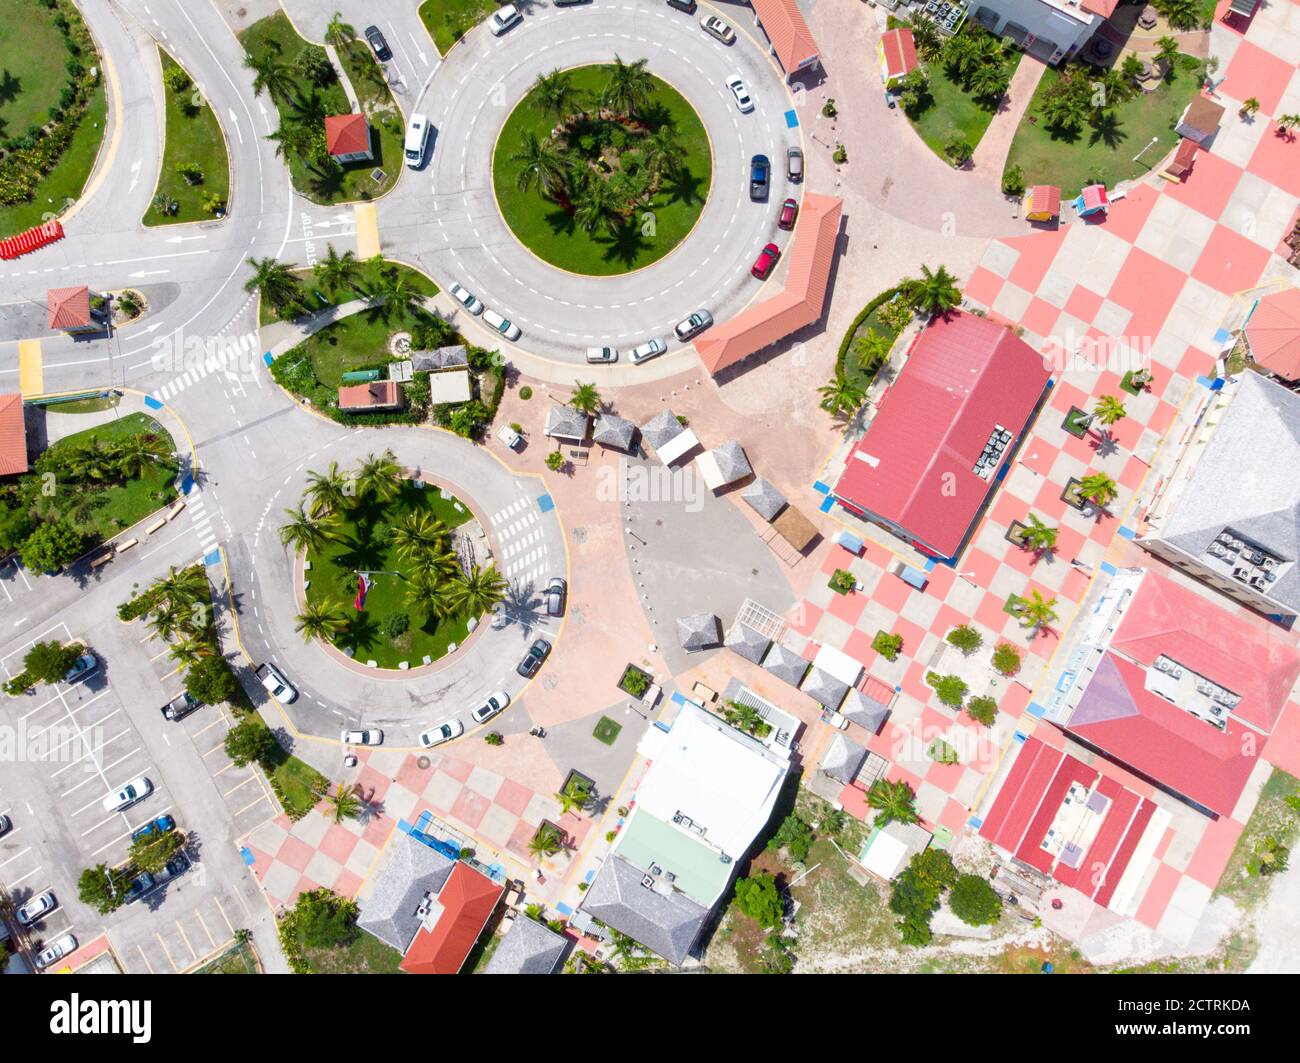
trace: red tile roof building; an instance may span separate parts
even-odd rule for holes
[[[1005,327],[973,314],[957,312],[933,320],[917,337],[905,365],[861,439],[853,447],[833,494],[851,511],[882,524],[927,553],[942,558],[955,558],[1042,398],[1051,377],[1042,357]]]
[[[912,31],[906,27],[899,27],[885,32],[881,38],[879,46],[882,66],[882,75],[886,84],[904,77],[919,66]]]
[[[801,68],[812,65],[818,60],[818,46],[795,0],[752,0],[752,6],[779,62],[788,77]]]
[[[804,197],[789,254],[790,265],[784,288],[780,294],[752,306],[728,321],[712,328],[695,341],[695,348],[708,371],[713,374],[819,320],[822,314],[832,265],[837,247],[842,207],[842,199],[807,192]]]
[[[327,116],[324,120],[327,150],[331,157],[344,162],[372,159],[371,136],[369,124],[365,115],[357,113]]]
[[[47,291],[48,324],[50,328],[66,331],[79,331],[95,327],[91,315],[89,288],[84,286],[80,286],[52,289]]]
[[[25,473],[28,469],[26,438],[22,395],[16,394],[0,394],[0,476],[8,476]]]
[[[455,974],[459,972],[494,911],[503,891],[503,887],[462,862],[456,864],[436,898],[440,910],[432,926],[425,925],[417,932],[400,965],[402,970],[415,974]]]
[[[341,411],[350,412],[381,411],[401,408],[403,404],[403,393],[398,383],[388,380],[339,387],[338,392],[338,407]]]
[[[1300,380],[1300,288],[1289,288],[1261,299],[1247,321],[1245,332],[1251,356],[1258,365],[1282,379],[1292,381]]]
[[[1080,7],[1085,11],[1098,15],[1108,20],[1120,4],[1120,0],[1081,0]]]

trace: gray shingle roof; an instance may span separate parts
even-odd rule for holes
[[[785,497],[768,481],[758,476],[740,495],[764,520],[772,521],[787,504]]]
[[[405,952],[422,923],[417,910],[426,893],[439,893],[454,867],[456,862],[405,834],[399,834],[390,845],[387,860],[370,897],[362,903],[357,923],[360,927],[401,952]]]
[[[829,709],[836,709],[849,689],[848,684],[813,666],[800,686],[801,690]]]
[[[438,348],[431,351],[412,351],[409,356],[415,371],[430,371],[468,366],[467,348],[462,344]]]
[[[644,439],[651,446],[657,449],[674,438],[685,430],[677,419],[676,415],[669,409],[665,409],[652,420],[641,426],[641,432]]]
[[[484,970],[485,974],[550,974],[555,972],[568,950],[571,941],[536,920],[525,916],[517,916],[501,940]]]
[[[725,484],[733,483],[751,474],[753,470],[741,445],[735,440],[726,442],[710,451],[716,462]]]
[[[737,621],[727,634],[723,644],[754,664],[761,662],[771,643],[770,639],[744,624]]]
[[[676,622],[679,641],[684,650],[698,650],[718,645],[721,638],[720,620],[714,614],[696,614],[690,616],[677,618]]]
[[[1251,540],[1288,561],[1300,560],[1300,480],[1294,473],[1300,465],[1300,396],[1258,374],[1245,372],[1170,515],[1149,538],[1167,542],[1212,569],[1217,567],[1206,551],[1217,535],[1229,527],[1238,537]],[[1266,595],[1288,607],[1300,610],[1300,564],[1289,564],[1267,588]],[[1233,581],[1229,568],[1220,571],[1224,580]]]
[[[821,771],[846,785],[851,784],[857,776],[868,755],[867,750],[841,733],[836,732],[819,766]]]
[[[546,436],[577,440],[585,439],[590,420],[587,414],[572,407],[554,404],[548,412],[544,433]]]
[[[798,686],[809,667],[809,662],[801,656],[778,642],[772,646],[761,663],[763,668],[793,686]]]
[[[675,889],[665,895],[641,885],[646,873],[616,854],[607,857],[582,902],[581,908],[607,925],[631,937],[658,955],[678,966],[684,961],[709,916],[709,910]]]
[[[609,413],[602,413],[597,416],[592,437],[594,442],[624,450],[631,450],[637,430],[633,422]]]
[[[850,689],[839,711],[850,720],[858,724],[871,733],[878,733],[890,712],[889,706],[875,700],[856,689]]]

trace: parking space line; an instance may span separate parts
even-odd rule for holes
[[[50,777],[53,778],[79,764],[91,754],[91,750],[87,747],[79,756],[65,764],[65,766],[52,773]],[[49,751],[49,755],[37,759],[48,760],[54,759],[53,755],[74,742],[80,742],[84,740],[79,736],[73,736]],[[102,746],[106,747],[118,739],[131,734],[132,729],[128,728],[103,741]],[[116,711],[105,718],[106,720],[117,714]]]
[[[167,948],[166,944],[160,934],[156,933],[155,935],[163,952],[174,971],[179,971],[180,967],[176,963],[172,957],[170,952]]]
[[[192,961],[198,959],[198,954],[193,947],[189,940],[179,919],[175,920],[175,922],[178,932],[186,946],[191,952]]]
[[[212,934],[202,916],[201,910],[196,908],[193,914],[199,923],[207,937],[210,944],[213,949],[217,948],[218,943]]]
[[[155,974],[157,973],[150,962],[146,954],[141,946],[137,945],[137,950],[150,974]]]
[[[230,931],[233,938],[236,931],[234,927],[220,902],[219,898],[214,895],[212,899],[217,908]],[[242,896],[236,891],[235,896],[244,908],[246,917],[250,915],[247,906],[244,902]]]
[[[41,867],[37,866],[25,874],[17,878],[8,881],[8,886],[11,892],[19,885],[36,873],[40,872]]]
[[[118,765],[142,749],[141,745],[137,746],[111,764],[99,766],[99,773],[102,777],[106,771]],[[61,797],[67,796],[85,784],[85,782],[95,781],[91,778],[67,791]],[[122,784],[117,787],[106,784],[108,792],[115,792]],[[91,803],[77,810],[75,814],[79,814],[95,803]],[[142,771],[134,774],[138,775],[145,773]],[[146,770],[151,766],[146,766]]]
[[[246,805],[236,811],[235,814],[237,816],[260,803],[268,800],[267,794],[263,794],[263,795]]]
[[[10,857],[6,860],[0,863],[0,869],[2,869],[15,860],[25,855],[31,851],[31,847],[28,847]],[[11,834],[17,832],[11,830]]]
[[[246,779],[222,794],[223,798],[229,796],[242,787],[253,781],[251,773]]]

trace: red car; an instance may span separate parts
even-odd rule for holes
[[[778,222],[778,227],[783,230],[793,230],[798,212],[798,203],[796,199],[792,198],[787,198],[783,203],[781,209]]]
[[[773,243],[768,243],[760,252],[751,269],[751,275],[764,281],[774,267],[780,256],[780,249]]]

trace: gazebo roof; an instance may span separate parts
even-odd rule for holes
[[[889,704],[854,688],[849,690],[847,695],[839,710],[845,717],[861,726],[870,733],[877,734],[890,713]]]
[[[751,474],[753,470],[740,443],[733,440],[724,443],[710,451],[712,455],[725,484],[732,483]]]
[[[636,426],[633,422],[609,413],[601,413],[596,418],[592,437],[594,442],[624,450],[631,450],[637,430]]]
[[[756,664],[761,662],[771,643],[770,639],[744,624],[737,621],[726,635],[724,645],[748,660]]]
[[[757,477],[741,494],[741,498],[762,517],[769,521],[773,520],[787,504],[787,500],[773,484],[761,477]]]
[[[721,630],[719,618],[713,614],[696,614],[686,617],[680,617],[676,620],[679,642],[684,650],[698,650],[718,645],[721,639]]]
[[[553,404],[548,412],[544,434],[551,437],[581,440],[585,438],[589,424],[589,416],[584,412],[569,406]]]
[[[821,771],[846,785],[850,784],[855,780],[867,758],[867,750],[841,733],[836,732],[819,766]]]
[[[685,430],[673,412],[669,409],[665,409],[649,422],[641,426],[641,432],[644,440],[656,449],[675,438]]]
[[[776,642],[771,647],[761,663],[763,668],[793,686],[798,686],[809,667],[809,662],[797,653]]]
[[[826,708],[833,710],[837,708],[850,688],[847,684],[819,668],[812,667],[800,687],[802,691],[812,697]]]

